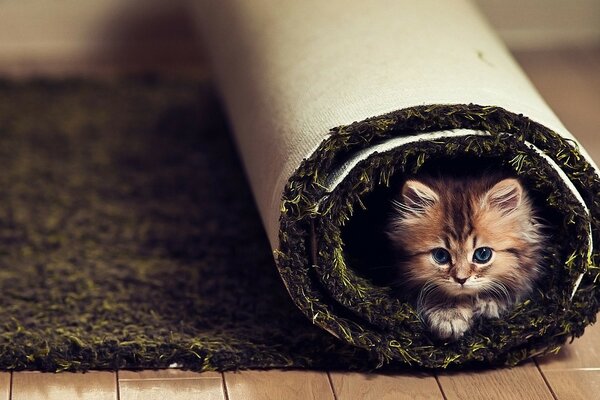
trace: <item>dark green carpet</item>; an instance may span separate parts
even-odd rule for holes
[[[145,79],[102,83],[76,82],[0,83],[0,369],[72,370],[167,367],[174,362],[195,370],[261,367],[364,368],[376,365],[362,349],[345,346],[313,324],[293,306],[278,275],[253,200],[221,115],[206,84]]]

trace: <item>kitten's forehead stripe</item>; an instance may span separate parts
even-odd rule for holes
[[[469,236],[472,224],[471,217],[471,209],[470,204],[471,204],[470,200],[467,195],[466,189],[463,193],[463,200],[461,206],[463,214],[464,225],[462,225],[462,229],[461,242],[466,242]]]
[[[467,241],[474,229],[474,224],[472,218],[472,203],[470,197],[469,188],[458,185],[453,190],[447,192],[446,201],[446,209],[444,210],[445,220],[445,228],[449,235],[457,242],[463,243]]]
[[[464,217],[464,212],[462,204],[464,196],[464,193],[458,192],[454,194],[451,204],[451,219],[452,217],[451,226],[452,230],[456,239],[454,240],[458,241],[460,240],[461,226],[465,224]]]
[[[456,243],[459,239],[458,235],[452,230],[452,226],[450,223],[446,228],[448,234],[448,238],[452,239]]]
[[[456,226],[458,215],[456,204],[456,197],[457,193],[453,191],[448,191],[447,196],[446,208],[445,213],[445,229],[448,233],[448,235],[455,241],[459,240],[458,233],[456,230]]]
[[[465,240],[472,235],[474,228],[472,223],[473,222],[469,220],[468,228],[465,234]]]
[[[451,248],[449,238],[450,237],[446,236],[444,238],[444,242],[447,249],[450,249]]]

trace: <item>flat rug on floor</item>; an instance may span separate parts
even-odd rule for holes
[[[364,350],[346,345],[315,326],[294,307],[277,273],[267,239],[223,119],[207,84],[199,82],[132,79],[99,83],[83,81],[4,83],[0,84],[0,268],[0,369],[45,371],[132,368],[163,368],[174,364],[195,370],[276,367],[345,368],[371,368],[377,363]]]

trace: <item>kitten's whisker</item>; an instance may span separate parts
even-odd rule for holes
[[[488,293],[492,295],[497,301],[503,303],[508,304],[512,303],[512,298],[510,292],[507,288],[502,282],[498,281],[491,281],[487,287],[490,291]]]
[[[483,282],[481,286],[481,291],[490,296],[494,299],[498,301],[501,301],[501,294],[498,290],[493,284],[493,282]]]
[[[504,300],[508,301],[510,296],[508,291],[505,285],[498,281],[494,281],[496,282],[493,282],[494,286]]]
[[[494,299],[498,302],[502,302],[503,300],[503,293],[497,288],[493,285],[490,285],[488,294],[491,294]]]
[[[500,281],[496,283],[501,287],[503,292],[505,295],[506,302],[507,304],[511,304],[513,301],[513,297],[511,294],[512,292]]]
[[[432,278],[426,281],[426,282],[421,289],[417,298],[417,314],[420,319],[424,322],[423,313],[426,303],[427,296],[428,297],[439,290],[440,290],[441,286],[439,282]]]

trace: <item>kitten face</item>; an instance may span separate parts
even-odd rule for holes
[[[534,215],[531,201],[517,179],[505,179],[482,178],[465,180],[455,179],[429,179],[421,181],[410,180],[405,183],[400,198],[394,202],[395,210],[389,226],[388,236],[401,255],[398,263],[399,273],[398,287],[419,292],[419,301],[431,304],[452,302],[461,299],[485,296],[495,299],[503,305],[511,304],[530,290],[538,273],[538,263],[541,257],[542,236]]]

